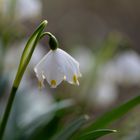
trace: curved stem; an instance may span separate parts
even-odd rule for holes
[[[48,32],[45,32],[41,34],[40,39],[42,39],[45,35],[46,37],[46,35],[50,37],[49,40],[50,49],[52,50],[56,50],[57,49],[59,45],[58,46],[58,41],[54,35],[52,33]]]

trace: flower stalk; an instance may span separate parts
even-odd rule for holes
[[[49,45],[51,50],[56,50],[57,49],[59,45],[58,41],[54,35],[52,33],[48,32],[46,32],[42,33],[42,35],[40,37],[41,40],[44,36],[48,35],[46,36],[49,36]]]
[[[7,123],[12,107],[16,93],[22,78],[24,73],[31,58],[35,48],[37,44],[40,39],[40,37],[42,33],[48,22],[46,20],[42,22],[32,35],[29,39],[26,45],[22,55],[21,58],[17,73],[12,87],[8,101],[6,107],[1,123],[0,128],[0,140],[2,140],[4,135],[5,130]]]

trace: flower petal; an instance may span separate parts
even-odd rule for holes
[[[66,77],[66,81],[67,81],[72,84],[76,84],[79,85],[78,78],[79,76],[80,78],[81,74],[79,68],[79,63],[77,61],[64,51],[60,49],[58,49],[59,53],[59,59],[61,59],[61,62],[60,62],[63,68],[64,73]]]
[[[72,84],[76,84],[79,85],[78,79],[81,75],[79,67],[79,63],[67,53],[61,49],[58,49],[54,50],[50,50],[36,66],[34,69],[39,80],[41,85],[43,84],[43,80],[46,79],[53,89],[54,88],[62,82],[62,80],[65,80]]]
[[[39,65],[42,72],[48,82],[51,86],[53,88],[57,87],[57,85],[59,85],[62,81],[64,78],[64,74],[62,68],[61,70],[61,65],[60,65],[57,53],[57,51],[50,51],[49,54],[44,57]]]

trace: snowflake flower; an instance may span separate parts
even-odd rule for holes
[[[63,80],[65,80],[71,84],[74,84],[79,85],[78,77],[82,76],[81,75],[79,67],[79,63],[72,57],[67,53],[61,49],[58,48],[54,50],[50,50],[42,59],[35,67],[34,70],[39,81],[40,88],[44,86],[44,79],[46,79],[51,86],[52,88],[56,88]]]

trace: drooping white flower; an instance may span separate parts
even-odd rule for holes
[[[35,67],[34,70],[39,81],[39,83],[40,87],[44,86],[44,79],[46,79],[51,86],[52,88],[56,88],[63,80],[65,80],[71,84],[75,84],[79,85],[78,77],[82,76],[81,75],[79,67],[79,63],[67,53],[61,49],[57,48],[56,50],[50,50],[42,59]]]

